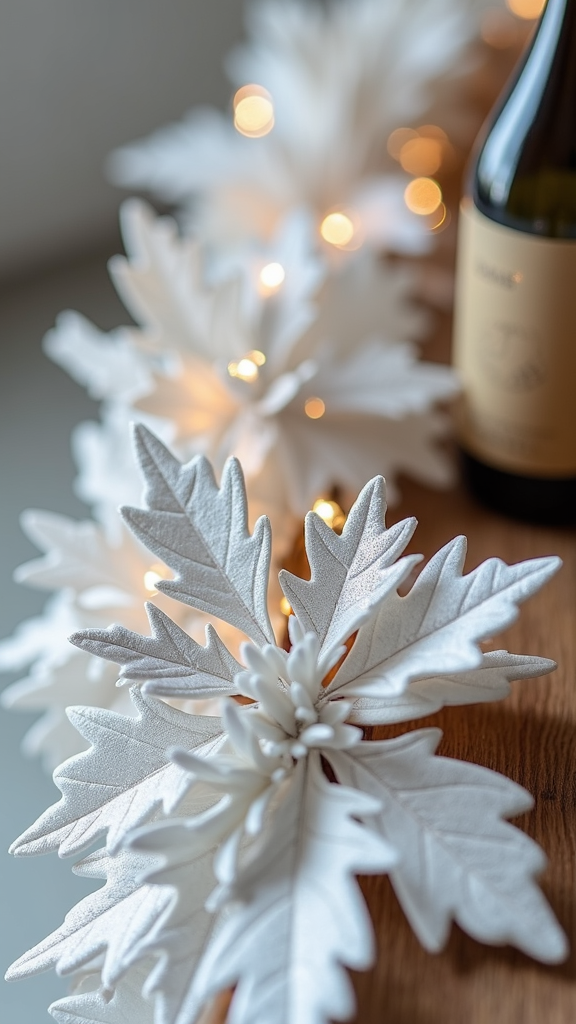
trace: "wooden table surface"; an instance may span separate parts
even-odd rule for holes
[[[387,877],[368,878],[361,883],[371,911],[378,942],[378,962],[371,972],[354,976],[358,1000],[357,1024],[573,1024],[576,1020],[576,534],[575,530],[544,528],[512,521],[478,506],[462,488],[439,494],[404,480],[402,505],[393,509],[388,522],[416,514],[420,524],[410,547],[428,557],[457,533],[468,536],[467,572],[489,556],[497,555],[509,562],[550,554],[560,554],[565,565],[545,588],[523,605],[517,623],[496,638],[493,647],[556,659],[559,668],[549,676],[512,683],[513,694],[502,702],[461,708],[451,708],[412,724],[416,728],[435,724],[445,733],[438,753],[474,762],[503,773],[527,788],[535,796],[535,809],[514,821],[543,847],[550,861],[541,883],[573,947],[569,961],[558,967],[546,967],[509,948],[492,948],[475,942],[454,925],[447,949],[437,956],[425,952],[409,929]],[[374,738],[395,735],[411,727],[405,723],[398,727],[374,729]]]

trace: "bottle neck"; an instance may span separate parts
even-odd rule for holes
[[[501,219],[509,223],[514,213],[514,190],[521,180],[533,179],[539,175],[576,173],[576,0],[549,0],[530,46],[517,72],[513,83],[488,131],[477,164],[474,186],[474,198],[477,206],[494,219]],[[547,234],[547,227],[538,228],[535,217],[534,227],[518,223],[517,227]]]

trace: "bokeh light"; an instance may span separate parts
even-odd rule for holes
[[[347,517],[340,505],[335,501],[323,498],[320,498],[314,502],[312,510],[319,515],[322,520],[336,532],[340,532],[345,524]]]
[[[251,84],[242,87],[236,93],[233,100],[234,116],[234,126],[242,134],[251,138],[259,138],[269,133],[274,125],[274,109],[271,95],[262,87],[255,84]]]
[[[320,398],[315,396],[307,399],[304,408],[305,414],[311,419],[319,419],[324,415],[326,408],[324,401]]]
[[[264,266],[260,271],[259,278],[261,285],[267,290],[272,291],[278,289],[285,279],[285,271],[282,265],[277,262],[273,262]]]
[[[395,160],[399,160],[402,149],[406,143],[419,137],[418,132],[411,128],[400,127],[392,132],[388,138],[387,143],[387,148],[388,152]]]
[[[543,11],[547,0],[507,0],[507,5],[514,15],[524,20],[533,20],[539,17]]]
[[[328,214],[322,221],[320,227],[320,232],[323,239],[330,244],[339,247],[344,247],[353,241],[355,230],[352,219],[347,214],[342,211],[335,211]]]
[[[442,145],[439,139],[435,138],[418,136],[405,142],[400,151],[399,161],[403,169],[408,173],[419,176],[435,174],[440,168],[442,161]]]
[[[160,563],[155,563],[144,574],[143,580],[145,589],[153,596],[158,593],[157,586],[158,582],[166,578],[167,568],[166,566]]]
[[[228,373],[231,377],[240,379],[248,383],[252,383],[258,378],[259,372],[257,364],[250,358],[244,357],[237,362],[230,362],[227,367]]]
[[[404,198],[407,206],[413,213],[423,216],[432,214],[438,209],[442,202],[442,192],[437,182],[430,178],[426,177],[418,177],[409,183],[404,192]]]
[[[439,206],[431,216],[429,227],[431,231],[439,233],[445,229],[449,225],[451,218],[450,212],[442,201]]]

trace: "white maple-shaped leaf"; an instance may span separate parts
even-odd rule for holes
[[[18,855],[33,855],[58,849],[60,856],[68,856],[86,848],[106,832],[109,852],[116,851],[129,830],[149,820],[160,806],[169,811],[186,792],[187,782],[181,770],[169,760],[167,750],[175,744],[189,750],[194,748],[200,756],[209,754],[222,741],[221,719],[183,713],[150,696],[142,695],[136,687],[130,694],[138,712],[137,718],[128,717],[100,708],[87,707],[69,708],[68,713],[73,724],[92,745],[90,749],[68,760],[54,774],[54,781],[63,794],[61,800],[49,808],[12,844],[11,851]]]
[[[257,522],[251,536],[248,529],[246,496],[242,472],[236,460],[232,459],[226,464],[219,489],[209,461],[199,456],[183,466],[143,425],[135,429],[137,454],[147,483],[145,498],[149,509],[123,509],[124,518],[137,537],[175,572],[175,579],[157,582],[158,590],[187,604],[220,618],[241,630],[257,642],[274,642],[267,606],[267,596],[271,541],[269,520],[262,516]]]
[[[122,680],[146,680],[144,692],[165,696],[193,698],[211,698],[237,694],[238,690],[234,682],[234,675],[243,668],[230,653],[210,623],[206,627],[206,646],[200,645],[154,604],[147,603],[146,608],[153,636],[143,636],[117,624],[104,629],[88,629],[74,634],[69,638],[72,643],[89,653],[121,665],[120,676]]]
[[[369,967],[373,956],[372,932],[366,908],[354,874],[387,871],[396,858],[392,849],[357,819],[359,815],[372,815],[379,806],[364,794],[329,783],[323,773],[318,753],[313,755],[297,765],[287,791],[274,816],[265,845],[241,871],[229,897],[241,905],[224,916],[198,968],[194,984],[178,1018],[178,1024],[192,1024],[198,1007],[217,991],[237,985],[229,1015],[230,1024],[319,1024],[330,1019],[345,1020],[355,1009],[351,983],[343,966],[358,969]]]
[[[149,865],[148,860],[130,851],[122,850],[112,858],[105,850],[99,850],[73,867],[74,872],[82,877],[106,879],[106,884],[80,901],[67,915],[63,924],[40,943],[17,960],[9,969],[6,976],[7,980],[14,980],[42,972],[52,967],[61,975],[74,973],[89,965],[97,958],[103,956],[101,975],[104,989],[111,991],[134,958],[134,953],[143,937],[149,933],[157,921],[165,915],[174,899],[171,887],[158,885],[140,884],[139,875]]]
[[[427,716],[446,706],[457,706],[501,700],[510,694],[510,681],[542,676],[554,670],[557,665],[554,661],[533,656],[515,655],[503,650],[484,653],[480,668],[450,675],[438,675],[412,681],[404,692],[395,696],[378,698],[362,697],[354,702],[349,721],[359,725],[391,724]]]
[[[412,927],[427,950],[437,951],[445,945],[452,919],[477,940],[494,944],[511,943],[528,954],[550,964],[565,959],[567,942],[534,878],[545,867],[545,856],[535,842],[503,819],[529,810],[533,804],[530,794],[512,781],[488,769],[449,758],[433,756],[442,734],[438,729],[424,729],[391,740],[360,743],[350,755],[342,750],[328,756],[341,783],[355,787],[381,801],[381,811],[370,821],[402,855],[390,872],[394,888]]]
[[[416,519],[405,520],[388,529],[384,527],[385,504],[385,484],[382,477],[377,477],[365,486],[355,503],[340,536],[315,513],[309,512],[305,521],[305,541],[312,579],[306,581],[285,570],[280,572],[280,580],[285,595],[304,629],[315,632],[325,649],[330,649],[348,638],[368,616],[372,607],[390,590],[400,585],[402,572],[408,573],[418,556],[395,563],[409,541],[416,527]],[[394,570],[387,572],[394,562]]]
[[[88,991],[80,991],[57,1001],[49,1007],[49,1011],[58,1024],[154,1024],[154,1004],[144,999],[141,993],[148,970],[146,966],[139,965],[130,970],[119,982],[111,999],[98,987]]]
[[[347,696],[388,697],[402,692],[412,680],[477,668],[483,662],[478,643],[510,625],[517,617],[519,604],[541,587],[560,567],[562,561],[556,557],[532,559],[509,566],[497,557],[487,560],[467,575],[462,575],[466,551],[466,538],[458,537],[446,545],[428,563],[406,596],[390,593],[369,621],[361,626],[352,649],[326,692],[326,700],[337,692]]]

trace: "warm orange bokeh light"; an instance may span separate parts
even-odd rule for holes
[[[274,110],[272,98],[268,92],[263,87],[253,84],[244,86],[236,92],[233,102],[234,112],[234,126],[242,134],[248,137],[255,138],[261,137],[269,133],[274,125]]]
[[[340,505],[335,501],[323,498],[319,498],[314,503],[312,509],[327,525],[337,532],[341,532],[342,528],[346,521],[347,517]]]
[[[434,213],[438,208],[442,202],[442,193],[439,185],[433,179],[426,177],[418,177],[408,184],[404,193],[404,198],[407,206],[414,213],[422,216]]]
[[[439,233],[449,225],[450,221],[450,213],[444,203],[442,202],[432,216],[430,225],[430,230]]]
[[[335,211],[327,215],[321,223],[320,228],[321,235],[326,242],[339,247],[347,246],[352,240],[354,235],[354,225],[350,217],[342,211]]]
[[[322,399],[318,397],[311,397],[306,400],[304,409],[307,416],[312,419],[319,419],[324,415],[326,407]]]
[[[507,0],[507,5],[514,15],[522,19],[531,20],[538,18],[544,9],[547,0]]]
[[[411,128],[400,127],[392,132],[388,138],[387,143],[387,148],[388,152],[395,160],[399,160],[402,148],[406,143],[419,137],[418,132]]]
[[[439,139],[430,137],[419,137],[409,140],[401,147],[399,161],[403,169],[408,173],[420,176],[427,176],[436,173],[442,164],[442,145]]]

